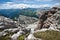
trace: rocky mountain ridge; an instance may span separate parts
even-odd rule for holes
[[[43,28],[47,28],[51,27],[58,28],[58,27],[60,24],[59,20],[60,22],[60,8],[58,7],[54,7],[49,10],[44,12],[44,14],[40,15],[39,19],[38,28],[40,27],[40,29]]]
[[[57,7],[53,7],[52,9],[49,10],[41,11],[37,13],[39,14],[39,20],[37,18],[34,18],[34,17],[28,17],[29,16],[19,15],[19,18],[15,21],[14,20],[2,16],[0,17],[0,25],[4,26],[4,27],[0,27],[0,29],[5,29],[0,32],[0,39],[2,39],[2,40],[21,40],[22,39],[22,40],[43,40],[38,38],[35,38],[33,34],[37,32],[47,31],[46,30],[54,30],[54,31],[59,31],[60,32],[59,28],[60,29],[60,22],[59,22],[60,21],[60,8]],[[22,38],[20,39],[20,37],[21,35],[24,35],[24,38]],[[3,25],[2,24],[3,24]],[[5,26],[6,25],[6,26]]]

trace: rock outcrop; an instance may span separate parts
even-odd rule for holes
[[[21,27],[26,27],[30,24],[34,23],[34,22],[38,21],[38,18],[32,17],[21,15],[20,15],[17,22],[17,25]]]
[[[51,10],[45,11],[45,13],[40,16],[39,19],[38,25],[38,29],[46,28],[55,27],[53,28],[58,28],[60,24],[59,20],[60,22],[60,8],[58,7],[52,7],[54,8],[49,9]],[[40,14],[41,14],[41,13],[40,12]]]
[[[11,19],[9,18],[3,17],[5,16],[0,16],[0,29],[4,29],[11,28],[16,28],[15,22]]]

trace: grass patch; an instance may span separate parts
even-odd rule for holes
[[[10,40],[12,39],[8,36],[15,34],[11,32],[7,32],[8,34],[4,36],[0,37],[1,40]]]
[[[11,35],[15,34],[12,32],[8,32],[8,31],[6,32],[10,35]]]
[[[31,33],[27,33],[27,34],[22,35],[18,37],[18,40],[25,40],[25,36],[26,37]]]
[[[3,30],[0,30],[1,33]]]
[[[2,30],[4,29],[0,29],[0,32],[4,31]]]
[[[20,35],[22,36],[19,36],[18,40],[25,40],[25,35]]]
[[[51,30],[52,31],[48,31],[48,30],[44,32],[40,32],[34,33],[34,36],[37,38],[41,38],[43,40],[60,40],[60,32]]]
[[[10,40],[9,35],[8,33],[7,35],[0,37],[1,40]]]

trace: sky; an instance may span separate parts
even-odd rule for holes
[[[59,7],[60,1],[60,0],[0,0],[0,9],[15,9],[19,8],[17,9],[21,8],[19,9],[26,8],[37,8],[50,7],[57,6],[58,5]]]

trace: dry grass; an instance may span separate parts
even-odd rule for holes
[[[51,30],[52,31],[48,31],[48,30],[44,32],[40,32],[34,33],[34,36],[37,38],[41,38],[43,40],[60,40],[60,32]]]
[[[28,32],[27,34],[19,36],[18,39],[19,40],[25,40],[25,36],[26,38],[29,34]]]

